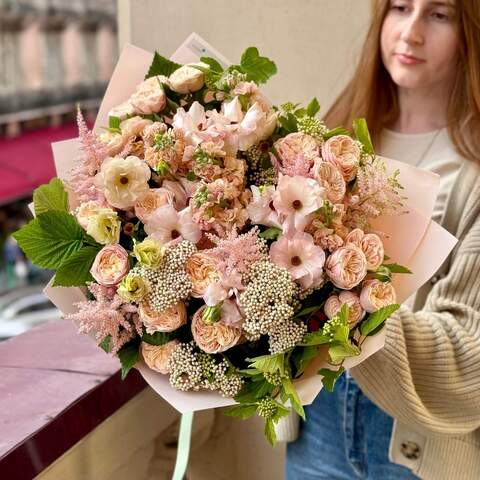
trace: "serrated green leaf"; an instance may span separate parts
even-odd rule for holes
[[[117,355],[120,361],[122,367],[121,372],[121,377],[123,381],[129,372],[134,366],[137,362],[139,358],[139,348],[138,343],[135,341],[129,343],[125,345],[118,351]]]
[[[157,332],[156,333],[150,334],[146,332],[142,334],[142,341],[152,345],[164,345],[178,336],[175,332]]]
[[[162,75],[168,77],[175,71],[183,65],[181,65],[166,58],[162,56],[157,52],[155,52],[153,60],[145,77],[146,80],[151,77],[156,76]]]
[[[115,116],[109,116],[109,129],[120,130],[120,126],[121,120],[119,117]]]
[[[320,105],[316,97],[314,97],[308,105],[306,110],[308,115],[311,117],[315,117],[316,115],[320,110]]]
[[[355,134],[357,138],[362,144],[366,153],[373,155],[374,154],[374,150],[366,120],[364,118],[354,119],[353,125],[353,129]]]
[[[277,68],[274,62],[266,57],[261,57],[257,48],[255,47],[248,47],[242,55],[240,65],[247,75],[247,80],[256,82],[258,84],[264,83],[272,76],[277,73]]]
[[[394,263],[392,264],[384,264],[383,266],[388,268],[392,273],[411,274],[412,272],[411,270],[404,266]]]
[[[41,214],[19,230],[13,235],[21,249],[23,250],[32,263],[42,268],[53,269],[58,269],[67,258],[82,247],[83,231],[73,216],[65,212],[57,211],[52,210]]]
[[[260,233],[259,236],[262,238],[268,239],[275,240],[282,234],[282,229],[275,227],[271,227],[266,230]]]
[[[276,436],[274,424],[273,420],[270,418],[266,420],[264,433],[269,443],[273,446],[275,446],[276,442]]]
[[[222,66],[217,60],[211,57],[202,57],[201,56],[200,61],[210,66],[210,71],[219,74],[223,73],[224,68]]]
[[[103,349],[106,353],[109,353],[110,351],[111,345],[110,347],[111,337],[110,335],[107,335],[99,344],[98,346]]]
[[[323,139],[326,140],[327,140],[332,137],[339,135],[345,135],[350,136],[350,132],[344,128],[342,127],[336,127],[336,128],[329,130],[327,133],[323,135]]]
[[[319,331],[307,333],[302,340],[300,344],[302,346],[311,346],[324,345],[333,342],[332,336],[324,334],[320,329]]]
[[[53,210],[68,212],[69,208],[68,199],[68,195],[65,190],[62,181],[56,177],[51,179],[49,183],[41,186],[34,190],[33,199],[35,209],[35,213],[37,216],[48,211]]]
[[[90,269],[100,248],[90,246],[82,248],[71,255],[63,262],[55,274],[53,286],[63,286],[67,287],[74,286],[84,286],[86,282],[94,280],[90,273]]]
[[[327,391],[332,392],[334,388],[336,382],[344,372],[346,368],[342,367],[335,371],[329,369],[323,368],[318,371],[318,374],[323,376],[322,383],[327,390]]]
[[[296,369],[295,378],[297,378],[302,375],[312,359],[316,357],[318,353],[318,348],[315,346],[309,346],[301,348],[299,347],[295,348],[291,356],[291,360]]]
[[[292,382],[289,378],[285,378],[282,382],[282,390],[290,400],[292,406],[297,413],[305,420],[305,413],[299,397],[297,392]]]
[[[243,404],[241,405],[235,405],[223,410],[224,415],[232,417],[240,418],[244,420],[252,417],[256,413],[257,409],[257,404]]]
[[[280,372],[283,376],[284,372],[284,353],[279,353],[281,354],[265,355],[253,358],[246,358],[251,363],[250,367],[255,368],[262,372],[266,372],[271,373]]]
[[[360,331],[363,336],[368,336],[372,334],[381,325],[401,306],[398,304],[391,304],[369,315],[366,320],[363,321],[360,327]]]
[[[332,363],[337,364],[344,360],[344,359],[349,357],[358,356],[362,351],[355,345],[349,342],[344,342],[346,343],[341,343],[331,346],[328,351],[330,358]]]
[[[242,388],[239,394],[235,398],[236,401],[240,403],[245,403],[254,402],[263,397],[270,394],[274,387],[270,384],[264,379],[262,374],[260,380],[256,381],[250,381],[245,383]]]

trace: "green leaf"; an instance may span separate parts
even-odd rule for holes
[[[111,345],[110,347],[111,337],[110,335],[107,335],[99,344],[98,346],[103,349],[106,353],[109,353],[110,351]]]
[[[275,227],[271,227],[266,230],[260,233],[259,236],[262,238],[268,239],[275,240],[282,234],[282,229]]]
[[[357,138],[362,144],[366,153],[373,155],[374,154],[374,150],[370,135],[366,121],[364,118],[360,118],[353,121],[353,129],[355,134]]]
[[[53,269],[58,269],[67,258],[82,247],[83,231],[73,216],[65,212],[57,211],[52,210],[41,214],[19,230],[13,234],[20,247],[25,253],[32,263],[42,268]]]
[[[255,368],[262,372],[266,372],[271,373],[280,372],[283,376],[284,372],[284,353],[279,353],[281,354],[265,355],[253,358],[246,358],[251,363],[250,367]]]
[[[90,269],[100,248],[92,246],[88,246],[80,249],[67,258],[61,265],[55,274],[53,286],[63,286],[67,287],[74,286],[84,286],[86,282],[94,280],[90,273]]]
[[[243,404],[241,405],[235,405],[227,409],[223,410],[224,415],[232,417],[240,418],[244,420],[252,417],[256,413],[257,409],[257,404]]]
[[[358,356],[362,351],[356,346],[349,342],[341,343],[336,345],[332,345],[329,349],[329,355],[332,363],[337,364],[344,360],[344,359],[349,357]]]
[[[186,174],[186,176],[187,180],[192,182],[196,180],[197,178],[196,174],[192,171],[191,171]]]
[[[142,336],[142,341],[152,345],[164,345],[178,336],[175,332],[158,332],[158,331],[152,334],[144,332]]]
[[[363,321],[360,327],[360,331],[363,336],[369,336],[393,314],[400,306],[399,304],[391,304],[369,315],[366,320]]]
[[[156,76],[162,75],[168,77],[175,71],[182,66],[166,58],[155,52],[153,60],[145,77],[146,80],[151,77]]]
[[[247,75],[247,80],[256,82],[258,84],[264,83],[272,76],[277,73],[277,68],[274,62],[266,57],[260,57],[257,47],[248,47],[242,55],[240,65]]]
[[[323,368],[318,371],[318,374],[323,376],[322,383],[329,392],[332,392],[335,384],[338,379],[344,373],[345,369],[342,365],[338,370],[334,371],[329,369]]]
[[[121,372],[121,377],[123,381],[129,372],[134,366],[137,362],[139,358],[139,349],[138,344],[135,340],[135,342],[130,342],[125,345],[118,351],[117,355],[120,361],[122,367]]]
[[[119,117],[115,116],[109,116],[109,129],[118,130],[120,130],[120,126],[121,120]]]
[[[295,318],[300,318],[300,317],[308,315],[321,309],[323,305],[324,302],[321,303],[323,304],[307,307],[303,309],[295,315]]]
[[[224,68],[222,66],[217,60],[211,57],[202,57],[201,56],[200,61],[208,65],[209,65],[210,69],[213,73],[219,74],[223,73]]]
[[[292,382],[288,377],[282,381],[282,389],[287,396],[290,400],[292,406],[297,413],[305,420],[305,413],[299,397],[297,392]]]
[[[309,346],[324,345],[332,342],[333,340],[331,336],[323,333],[321,329],[318,331],[309,333],[305,334],[305,335],[300,344],[302,346]]]
[[[275,413],[272,418],[275,424],[276,423],[280,420],[280,418],[287,416],[290,412],[290,409],[279,403],[275,401],[275,403],[277,407],[277,409]]]
[[[296,370],[295,379],[302,375],[312,359],[316,357],[318,353],[318,348],[315,346],[306,346],[308,347],[300,348],[302,347],[295,348],[291,356],[291,359]]]
[[[327,133],[323,135],[323,139],[326,140],[327,140],[332,137],[339,135],[345,135],[350,136],[350,132],[344,128],[342,127],[336,127],[336,128],[329,130]]]
[[[290,113],[287,117],[283,116],[279,116],[279,121],[282,127],[283,127],[287,134],[290,133],[296,132],[298,129],[297,123],[295,117],[291,114]]]
[[[307,109],[307,115],[309,115],[311,117],[315,117],[316,115],[320,110],[320,105],[317,99],[317,98],[314,97],[308,105],[306,111]]]
[[[266,420],[264,433],[269,443],[273,446],[275,446],[276,442],[276,436],[274,424],[273,420],[270,418]]]
[[[411,274],[412,272],[411,270],[404,266],[394,263],[392,264],[384,264],[383,266],[388,268],[392,273]]]
[[[35,213],[37,216],[51,210],[56,210],[68,212],[69,208],[68,200],[68,196],[65,190],[62,181],[56,177],[51,179],[49,183],[41,186],[34,190],[33,196],[33,200],[35,208]]]
[[[259,375],[259,381],[249,381],[245,383],[240,392],[235,398],[236,401],[240,403],[245,403],[254,402],[263,397],[270,394],[273,390],[273,386],[264,379],[263,375]]]

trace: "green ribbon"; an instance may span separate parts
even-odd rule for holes
[[[172,480],[183,480],[187,467],[190,450],[191,434],[193,419],[193,412],[188,412],[183,414],[182,414],[178,439],[176,463]]]

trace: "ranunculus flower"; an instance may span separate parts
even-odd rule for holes
[[[109,157],[103,163],[100,171],[95,178],[95,185],[102,190],[109,204],[117,208],[124,209],[132,206],[148,193],[149,189],[148,181],[151,175],[149,167],[136,156],[127,156],[125,159],[121,157]]]
[[[187,313],[185,305],[183,302],[178,302],[177,304],[163,311],[158,311],[152,310],[146,303],[141,303],[139,309],[139,317],[146,328],[147,333],[152,334],[157,331],[162,332],[170,332],[177,329],[186,323],[187,319]]]
[[[120,153],[125,146],[126,140],[120,133],[115,133],[108,131],[100,134],[100,141],[106,145],[107,149],[107,156],[114,156]]]
[[[111,109],[108,114],[109,117],[117,117],[121,119],[122,120],[127,118],[135,114],[135,110],[133,106],[130,102],[131,101],[126,101],[122,103]]]
[[[95,215],[102,209],[107,208],[107,205],[101,203],[97,201],[92,200],[82,203],[75,211],[75,216],[79,224],[80,224],[85,231],[88,227],[89,222],[93,215]]]
[[[282,267],[288,270],[294,279],[300,283],[304,289],[321,285],[323,281],[323,268],[325,260],[325,254],[323,250],[315,244],[311,235],[304,232],[296,232],[293,236],[283,235],[275,242],[270,246],[270,259],[273,263]]]
[[[340,170],[334,165],[330,163],[321,161],[316,161],[314,168],[314,177],[325,190],[327,199],[334,204],[342,202],[346,192],[346,183]]]
[[[156,210],[153,214],[149,216],[145,226],[145,231],[159,240],[163,245],[180,237],[197,244],[201,237],[201,230],[192,218],[192,213],[189,206],[180,212],[178,212],[170,205],[164,205]]]
[[[210,284],[219,281],[219,273],[217,269],[217,262],[210,256],[201,251],[192,255],[188,258],[185,266],[185,270],[193,285],[191,295],[196,298],[200,298],[204,295],[207,288]]]
[[[324,306],[324,311],[328,318],[330,319],[337,315],[341,309],[341,308],[345,303],[349,308],[349,314],[348,323],[350,328],[354,327],[365,317],[365,312],[361,305],[359,296],[353,292],[347,291],[343,291],[338,295],[333,295],[328,298]]]
[[[132,137],[136,138],[142,136],[144,129],[152,124],[152,120],[145,119],[140,116],[136,116],[123,120],[120,124],[120,129],[125,140]]]
[[[121,224],[117,212],[109,208],[101,208],[93,212],[88,224],[86,231],[96,241],[101,244],[115,244],[119,242],[121,228]]]
[[[271,185],[260,188],[254,185],[251,186],[252,198],[246,208],[250,219],[255,224],[259,224],[274,227],[281,228],[281,224],[279,220],[279,216],[274,207],[273,202],[273,196],[275,191],[275,187]]]
[[[361,282],[365,278],[367,271],[367,264],[365,256],[361,249],[352,244],[348,244],[334,251],[327,259],[325,266],[325,270],[332,283],[338,288],[346,290],[350,290]]]
[[[94,279],[101,285],[109,287],[117,285],[127,273],[129,269],[128,253],[121,245],[118,244],[114,245],[108,245],[102,248],[98,253],[90,270],[90,272]]]
[[[339,135],[329,138],[322,146],[322,158],[327,162],[334,164],[341,171],[345,181],[349,182],[355,178],[361,155],[361,151],[359,147],[351,137],[347,135]]]
[[[133,253],[140,265],[148,267],[153,269],[157,268],[161,265],[163,258],[165,247],[156,239],[152,237],[147,237],[141,242],[134,242]]]
[[[223,314],[221,311],[221,319],[213,323],[206,323],[203,319],[203,311],[208,307],[204,306],[197,310],[194,314],[191,327],[193,337],[199,348],[207,353],[213,354],[222,352],[236,345],[241,337],[242,331],[240,327],[228,325],[222,319]]]
[[[163,76],[154,76],[145,80],[137,86],[135,93],[131,96],[129,101],[134,108],[137,114],[150,114],[157,113],[164,109],[166,102],[166,96],[163,88],[161,84],[166,82],[166,78]]]
[[[362,306],[367,312],[371,313],[389,305],[396,303],[396,293],[393,286],[390,282],[382,282],[376,279],[372,279],[364,282],[362,286],[362,290],[360,296],[360,302]]]
[[[295,176],[308,176],[308,175],[316,160],[320,158],[319,148],[315,139],[311,136],[305,133],[299,132],[291,133],[275,142],[274,146],[280,158],[275,157],[277,167],[280,172],[286,175]]]
[[[345,243],[352,243],[358,246],[364,253],[367,260],[367,270],[375,271],[383,262],[384,258],[384,248],[382,240],[378,235],[373,233],[365,234],[362,230],[357,228],[348,234],[345,240]]]
[[[168,190],[164,188],[157,188],[155,189],[151,189],[134,205],[135,214],[139,220],[143,223],[147,222],[149,216],[159,208],[164,205],[168,204],[173,205],[173,197],[172,193]]]
[[[148,282],[139,275],[129,272],[122,280],[118,287],[117,292],[120,297],[129,302],[138,302],[144,298],[148,294],[149,290]]]
[[[208,68],[208,65],[202,62],[192,63],[184,65],[176,70],[169,76],[168,81],[170,88],[177,93],[184,94],[191,93],[200,90],[204,84],[204,73],[195,67],[194,65]]]
[[[142,356],[147,366],[151,369],[162,374],[166,374],[170,373],[168,366],[168,362],[173,351],[180,343],[178,339],[174,339],[162,345],[152,345],[142,341],[141,348]]]
[[[285,217],[284,225],[287,234],[293,230],[303,230],[309,221],[309,215],[322,206],[324,197],[324,190],[314,179],[298,176],[292,177],[279,174],[277,188],[273,195],[273,205],[277,211]]]

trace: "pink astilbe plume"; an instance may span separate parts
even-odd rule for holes
[[[359,168],[353,190],[349,196],[348,200],[347,219],[346,223],[353,228],[357,227],[369,230],[369,220],[377,217],[381,215],[394,215],[402,206],[402,199],[405,199],[400,194],[400,190],[403,188],[398,181],[398,170],[389,176],[386,171],[385,165],[381,159],[375,158]]]
[[[110,336],[110,353],[113,354],[117,353],[119,349],[137,334],[142,336],[142,326],[137,313],[137,308],[134,304],[127,303],[117,295],[111,289],[95,284],[90,284],[89,289],[96,299],[77,303],[78,309],[77,313],[67,315],[66,318],[73,321],[77,324],[79,333],[93,334],[93,335],[98,344],[108,336]]]
[[[99,138],[97,134],[90,130],[88,128],[80,109],[78,109],[77,117],[77,121],[81,154],[75,166],[70,170],[67,183],[70,189],[75,192],[80,202],[84,202],[94,200],[102,202],[104,199],[103,194],[94,186],[94,178],[104,160],[108,155],[107,146]]]
[[[248,232],[240,235],[234,230],[227,234],[224,239],[219,239],[210,234],[209,237],[218,245],[209,251],[208,249],[208,254],[219,261],[218,267],[221,273],[225,277],[229,277],[233,275],[242,275],[246,274],[252,264],[267,258],[266,247],[264,243],[258,238],[258,228],[254,227]]]

